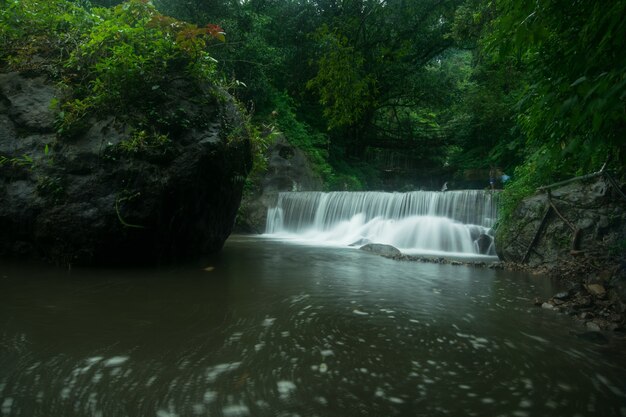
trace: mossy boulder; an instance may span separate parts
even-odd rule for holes
[[[495,244],[498,255],[504,261],[528,264],[532,267],[544,266],[548,268],[567,262],[603,262],[607,259],[616,259],[625,254],[626,242],[626,200],[620,195],[626,190],[623,184],[613,184],[604,177],[598,177],[591,180],[574,182],[552,190],[549,194],[543,191],[527,198],[521,202],[507,223],[498,228],[495,237]],[[551,201],[554,207],[549,209]]]
[[[245,179],[251,167],[250,143],[243,118],[233,98],[216,86],[181,80],[166,87],[168,101],[161,104],[172,111],[172,119],[184,117],[186,121],[164,135],[158,135],[127,122],[141,118],[113,113],[91,117],[69,137],[59,137],[54,121],[59,119],[58,108],[50,104],[65,95],[44,75],[13,72],[0,74],[0,214],[0,256],[24,256],[40,258],[60,264],[133,264],[181,261],[219,250],[231,231],[239,204]]]

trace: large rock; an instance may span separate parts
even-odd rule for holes
[[[369,243],[359,248],[359,249],[367,252],[371,252],[382,256],[391,258],[398,257],[402,255],[401,251],[395,247],[391,245],[374,243]]]
[[[322,179],[313,170],[304,152],[290,144],[284,136],[279,135],[274,142],[269,146],[266,154],[268,159],[266,171],[259,174],[256,178],[252,178],[251,188],[244,197],[237,221],[238,231],[245,233],[265,233],[268,207],[276,207],[279,193],[291,191],[320,191],[323,187]]]
[[[619,256],[626,238],[626,202],[605,178],[600,177],[586,182],[575,182],[551,191],[551,201],[556,206],[558,213],[551,209],[542,225],[542,220],[549,205],[548,193],[539,193],[523,200],[516,210],[510,222],[497,230],[495,244],[498,255],[502,260],[520,263],[524,261],[533,267],[538,266],[550,267],[566,261],[586,256],[591,258],[601,255],[613,254]]]
[[[169,262],[197,257],[220,249],[231,231],[239,203],[245,178],[251,166],[249,141],[236,105],[229,95],[211,86],[172,85],[171,102],[162,105],[185,115],[192,122],[191,127],[172,132],[168,144],[161,146],[140,146],[135,152],[124,148],[138,131],[114,116],[90,120],[89,127],[71,139],[57,137],[54,127],[56,112],[51,105],[52,99],[60,95],[52,83],[43,78],[29,78],[17,73],[0,74],[0,158],[4,157],[0,172],[0,257],[21,255],[40,257],[61,264],[100,264]]]

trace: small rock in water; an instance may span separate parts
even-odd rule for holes
[[[591,331],[594,332],[600,332],[601,330],[600,326],[597,323],[590,321],[586,323],[586,328]]]
[[[588,292],[593,295],[597,296],[601,296],[605,294],[606,290],[605,290],[604,286],[603,286],[599,284],[589,284],[585,286]]]
[[[389,257],[401,256],[402,254],[399,249],[398,249],[393,246],[384,244],[379,244],[371,243],[360,247],[360,250],[362,250],[378,254],[382,256]]]
[[[554,299],[563,300],[567,300],[570,296],[569,292],[567,292],[563,291],[558,293],[553,296]]]
[[[551,310],[555,308],[554,305],[553,305],[549,303],[545,302],[541,304],[541,308],[546,309],[547,309]]]

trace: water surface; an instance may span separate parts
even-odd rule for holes
[[[556,290],[548,279],[501,271],[447,265],[398,262],[348,248],[299,246],[276,240],[232,236],[223,252],[205,264],[173,268],[121,270],[83,269],[62,270],[17,264],[0,263],[0,416],[338,416],[615,416],[626,415],[624,346],[615,340],[596,345],[572,333],[584,331],[566,317],[532,306],[534,297],[546,298]]]

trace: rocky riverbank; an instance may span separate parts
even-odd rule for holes
[[[558,279],[565,290],[555,294],[547,300],[535,299],[534,304],[539,307],[568,315],[578,321],[590,331],[608,330],[626,334],[626,303],[623,295],[626,278],[626,265],[608,257],[602,259],[598,256],[591,259],[585,258],[574,260],[565,260],[557,265],[535,267],[514,263],[502,263],[503,267],[510,270],[525,271],[535,274],[545,275]]]

